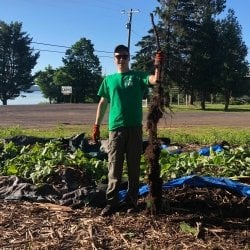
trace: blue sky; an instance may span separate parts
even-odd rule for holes
[[[62,58],[66,49],[62,46],[70,47],[81,38],[84,37],[91,40],[101,63],[103,69],[103,73],[108,74],[115,71],[112,55],[112,51],[117,44],[127,44],[128,36],[128,29],[126,28],[129,18],[128,12],[132,9],[140,11],[132,14],[131,55],[138,49],[135,45],[144,36],[151,27],[150,13],[154,10],[157,5],[157,0],[58,0],[0,0],[0,20],[9,23],[13,21],[23,22],[23,30],[33,38],[33,47],[37,50],[41,50],[37,65],[33,71],[43,70],[50,64],[54,69],[62,65]],[[232,8],[242,28],[242,33],[243,39],[248,48],[250,48],[250,31],[249,18],[250,0],[227,0],[227,8]],[[43,45],[45,44],[59,45],[63,47]],[[249,54],[246,60],[250,61]],[[121,13],[125,9],[125,14]]]

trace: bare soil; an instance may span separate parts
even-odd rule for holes
[[[42,203],[27,201],[8,201],[1,200],[0,207],[0,249],[45,249],[76,250],[81,249],[85,250],[92,249],[167,249],[192,249],[197,250],[208,249],[221,250],[228,249],[237,250],[250,249],[250,198],[240,197],[225,190],[217,189],[182,187],[163,192],[164,206],[161,212],[156,215],[149,214],[146,208],[147,204],[144,198],[140,199],[139,213],[129,214],[122,212],[104,218],[99,215],[102,208],[90,207],[73,208],[68,206],[61,206],[49,203]],[[94,123],[96,104],[67,104],[57,105],[50,105],[0,106],[0,127],[6,127],[19,125],[23,127],[53,127],[59,124],[72,125],[89,125]],[[219,112],[207,111],[205,112],[188,112],[176,113],[161,120],[160,126],[171,127],[194,127],[198,126],[211,127],[222,126],[236,128],[250,128],[250,112]]]

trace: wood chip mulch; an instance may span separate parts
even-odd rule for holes
[[[135,214],[128,214],[120,212],[108,217],[100,217],[101,208],[85,207],[74,209],[70,207],[57,205],[49,203],[41,203],[25,201],[1,201],[0,206],[0,249],[58,249],[62,250],[95,249],[167,249],[196,249],[226,249],[243,250],[250,249],[250,199],[245,197],[238,197],[224,190],[216,189],[183,187],[169,190],[164,192],[163,211],[156,215],[152,215],[147,212],[145,198],[140,199],[139,212]]]

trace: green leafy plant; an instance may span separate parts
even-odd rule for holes
[[[12,142],[0,144],[0,175],[15,175],[29,180],[35,184],[43,183],[61,166],[79,168],[85,172],[95,183],[106,181],[108,170],[108,164],[106,160],[100,160],[78,149],[73,152],[68,152],[59,141],[51,141],[45,144],[39,144],[23,146],[17,146]],[[197,151],[185,152],[178,154],[172,154],[162,149],[159,162],[161,167],[161,176],[164,181],[188,175],[194,174],[206,176],[228,177],[243,176],[250,176],[250,150],[248,146],[239,146],[224,150],[220,152],[214,152],[211,147],[209,156],[200,155]],[[148,170],[148,165],[143,154],[141,160],[141,181],[146,181]],[[125,170],[122,177],[125,178],[127,174]]]
[[[184,233],[195,235],[195,236],[198,235],[199,231],[197,228],[198,227],[193,227],[188,224],[184,222],[181,222],[180,225],[180,231]]]
[[[51,141],[43,145],[37,143],[31,147],[31,145],[20,147],[11,142],[5,145],[4,146],[0,155],[1,159],[1,163],[0,174],[5,175],[15,175],[26,179],[31,181],[36,184],[38,184],[46,181],[47,177],[53,173],[57,167],[63,166],[67,166],[81,168],[89,175],[95,180],[100,180],[106,177],[107,171],[107,165],[106,161],[101,161],[95,158],[91,158],[85,153],[78,149],[73,153],[65,151],[62,146],[59,142],[55,142]]]
[[[168,152],[163,150],[161,153],[160,161],[161,169],[161,175],[164,180],[172,179],[178,177],[194,174],[210,176],[224,177],[245,176],[250,176],[250,151],[248,147],[239,146],[228,150],[224,150],[220,152],[215,152],[210,147],[210,152],[209,156],[200,155],[198,152],[187,152],[179,154],[172,155]]]

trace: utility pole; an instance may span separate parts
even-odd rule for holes
[[[140,10],[135,10],[131,9],[128,11],[124,11],[126,10],[121,11],[122,14],[128,14],[129,16],[129,20],[127,24],[126,23],[126,27],[128,30],[128,45],[127,45],[130,52],[130,44],[131,34],[132,18],[133,13],[138,13],[139,11]]]

